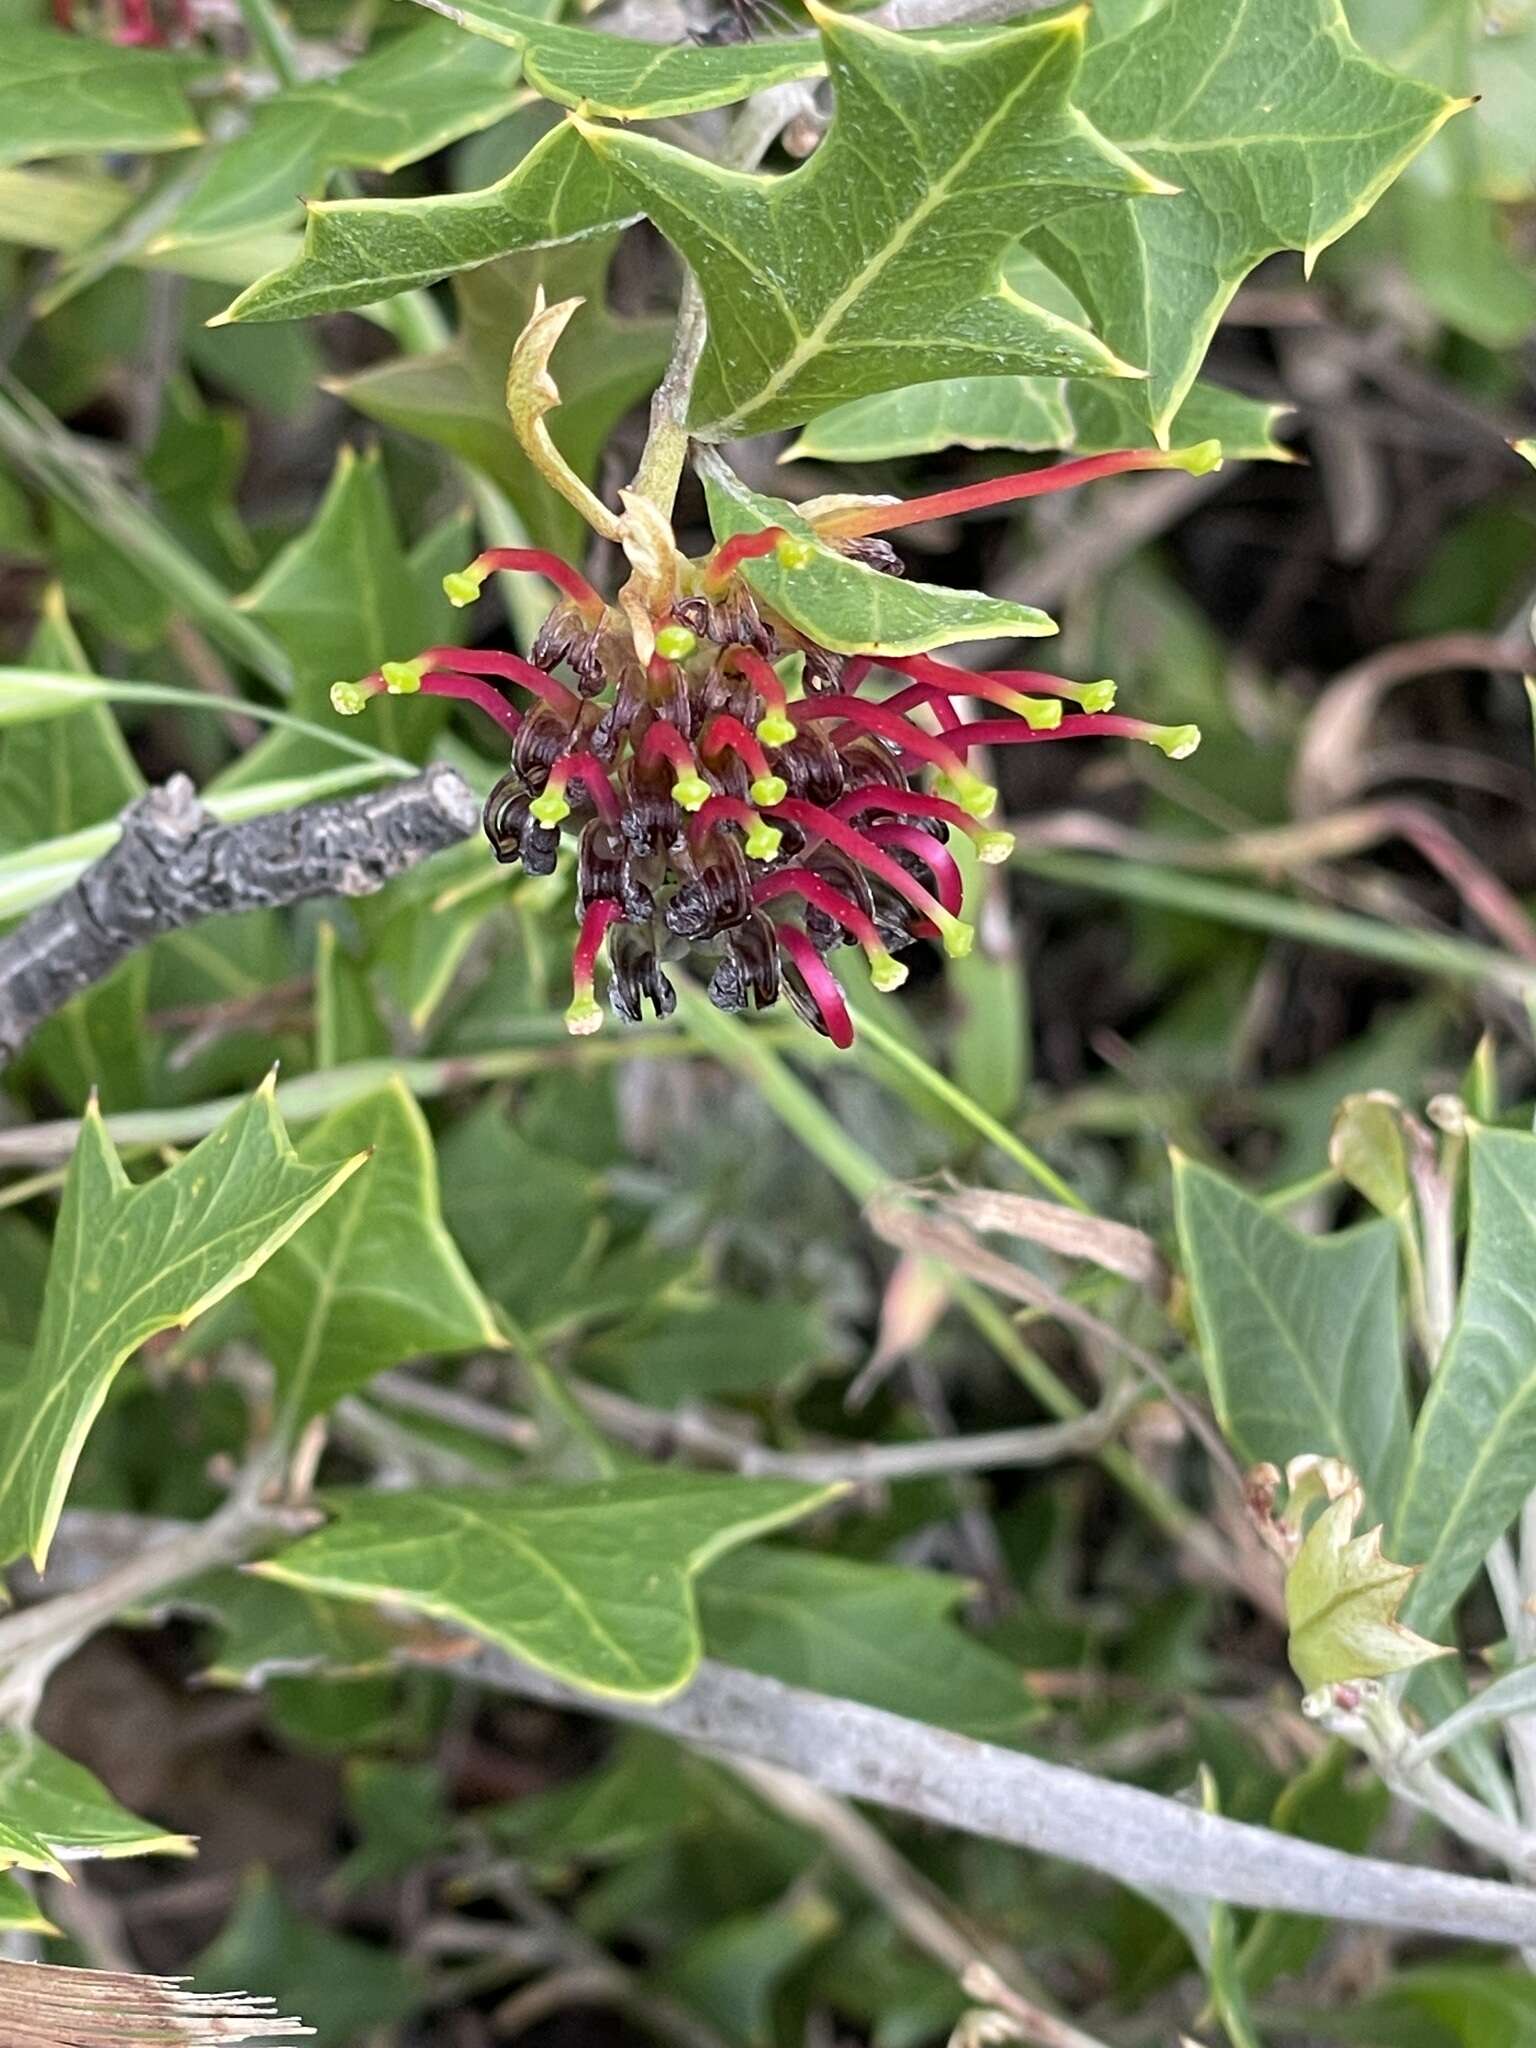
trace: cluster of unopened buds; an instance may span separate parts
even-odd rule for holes
[[[1198,745],[1198,731],[1111,715],[1112,682],[1077,683],[1030,670],[972,672],[926,654],[843,655],[817,645],[755,597],[741,571],[769,557],[790,573],[808,564],[815,544],[779,525],[727,539],[702,561],[680,561],[665,612],[648,618],[652,648],[641,660],[632,610],[611,605],[568,563],[538,548],[491,548],[444,583],[455,605],[471,604],[489,575],[506,569],[542,575],[561,593],[526,659],[509,651],[438,646],[332,689],[335,710],[352,715],[381,693],[437,695],[477,704],[511,737],[511,764],[484,804],[484,830],[497,859],[539,876],[554,872],[565,831],[575,834],[578,932],[567,1028],[582,1035],[601,1025],[595,972],[606,946],[609,1004],[626,1021],[670,1015],[677,999],[666,965],[707,954],[709,999],[724,1012],[770,1008],[783,994],[805,1021],[843,1048],[854,1038],[849,1008],[827,956],[846,944],[863,949],[876,990],[896,990],[908,976],[902,953],[930,938],[958,957],[972,946],[954,837],[969,839],[983,863],[1006,861],[1013,837],[989,824],[998,796],[970,761],[975,749],[1090,737],[1141,739],[1178,759]],[[886,574],[902,573],[895,550],[870,532],[1170,460],[1131,453],[1093,458],[912,502],[871,507],[866,518],[832,527],[817,540]]]

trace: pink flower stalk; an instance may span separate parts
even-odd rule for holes
[[[1193,753],[1200,743],[1200,731],[1195,725],[1164,726],[1114,714],[1064,716],[1059,726],[1049,731],[1033,731],[1011,720],[983,720],[964,725],[952,735],[956,746],[989,746],[1100,737],[1132,738],[1155,746],[1172,759],[1182,759]]]
[[[886,659],[881,666],[912,677],[927,692],[939,692],[943,697],[970,696],[1011,711],[1037,729],[1049,729],[1060,723],[1063,709],[1057,695],[1030,695],[997,673],[965,670],[924,655]],[[911,693],[903,690],[896,699],[887,700],[887,708],[907,708]],[[1041,677],[1049,685],[1054,678]]]
[[[753,901],[761,905],[786,894],[796,894],[840,924],[864,950],[869,963],[873,985],[882,992],[894,991],[906,981],[909,970],[888,951],[873,920],[845,894],[811,870],[793,866],[777,870],[753,884]]]
[[[605,600],[578,571],[553,553],[540,549],[504,547],[485,550],[463,570],[444,576],[443,588],[451,603],[460,608],[474,602],[488,577],[496,571],[520,571],[538,574],[559,589],[595,624],[606,609]]]
[[[770,768],[760,742],[739,720],[727,713],[716,713],[701,736],[700,751],[705,761],[709,762],[725,751],[734,753],[753,778],[750,791],[753,802],[763,808],[771,808],[782,801],[787,793],[787,783]]]
[[[838,1050],[847,1050],[853,1043],[855,1033],[842,987],[828,968],[809,937],[794,924],[781,924],[776,929],[778,943],[798,974],[821,1019],[827,1037]]]
[[[686,811],[697,812],[706,804],[713,793],[711,786],[699,772],[699,764],[687,739],[675,726],[662,719],[655,719],[648,728],[638,750],[638,759],[642,766],[658,758],[665,759],[674,769],[673,798]]]
[[[1220,444],[1210,441],[1177,451],[1125,450],[1058,464],[1051,467],[1005,476],[903,502],[850,507],[831,513],[816,522],[817,532],[830,539],[848,539],[889,532],[930,520],[1074,488],[1099,479],[1131,471],[1178,468],[1200,476],[1220,466]]]
[[[381,670],[358,681],[333,683],[329,694],[332,708],[345,717],[359,714],[373,697],[381,694],[402,695],[422,694],[469,701],[496,721],[508,733],[516,737],[522,722],[520,713],[489,683],[475,678],[426,669],[418,662],[384,664]]]
[[[778,814],[813,840],[825,839],[901,896],[939,929],[947,952],[957,958],[970,952],[975,932],[873,840],[834,814],[802,799],[786,798],[777,808]]]
[[[569,688],[515,653],[490,649],[468,650],[445,646],[428,648],[416,658],[416,665],[475,675],[495,676],[527,689],[563,716],[574,717],[581,701]],[[408,664],[389,664],[403,669]]]
[[[964,833],[972,840],[981,861],[992,866],[1007,861],[1015,844],[1013,833],[990,829],[963,810],[958,804],[933,792],[869,785],[841,796],[831,808],[839,815],[852,821],[868,809],[879,809],[907,816],[932,818]]]
[[[589,905],[584,913],[572,960],[573,998],[565,1013],[566,1029],[573,1035],[589,1035],[601,1027],[602,1013],[594,994],[596,960],[610,926],[623,915],[623,905],[611,898],[600,898]]]
[[[947,693],[931,683],[914,683],[883,700],[881,708],[904,716],[913,709],[924,708],[932,710],[942,733],[953,733],[964,722]]]
[[[789,714],[787,696],[783,682],[769,662],[754,650],[745,647],[734,650],[734,665],[764,700],[767,710],[756,726],[756,737],[764,746],[784,746],[795,737],[796,729]]]
[[[696,851],[712,830],[725,823],[737,824],[744,833],[744,849],[751,859],[767,862],[777,857],[782,841],[782,832],[762,818],[760,814],[742,799],[726,794],[713,794],[695,814],[690,831],[690,842]]]
[[[608,773],[590,752],[573,750],[562,755],[552,765],[543,791],[529,805],[529,815],[551,830],[571,815],[572,806],[566,793],[571,780],[576,780],[588,791],[598,815],[610,826],[618,828],[621,822],[620,805]]]
[[[960,869],[948,847],[916,826],[898,821],[880,821],[868,827],[865,836],[877,846],[897,846],[929,867],[941,904],[953,915],[958,915],[963,905],[964,881]]]
[[[719,545],[704,565],[700,581],[706,594],[716,595],[725,589],[732,576],[744,561],[775,555],[783,567],[790,568],[802,567],[809,560],[812,551],[809,543],[790,534],[785,528],[775,525],[754,532],[735,535]]]
[[[796,704],[796,717],[801,722],[838,718],[883,738],[906,753],[935,766],[953,786],[963,807],[976,817],[986,817],[996,805],[997,792],[968,768],[962,754],[948,738],[938,739],[888,708],[844,693],[831,693]]]

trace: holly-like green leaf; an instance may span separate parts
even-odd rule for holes
[[[442,1222],[432,1141],[421,1111],[398,1078],[386,1088],[336,1111],[307,1134],[297,1151],[305,1163],[370,1154],[370,1171],[353,1179],[304,1231],[273,1256],[251,1282],[251,1298],[267,1350],[276,1370],[281,1399],[295,1420],[306,1420],[367,1383],[374,1374],[414,1356],[502,1347],[503,1341],[491,1312]]]
[[[515,50],[487,50],[448,23],[425,22],[388,40],[338,75],[287,90],[257,105],[246,132],[221,148],[210,171],[148,250],[159,257],[188,244],[223,240],[288,225],[299,201],[323,193],[330,174],[341,167],[391,172],[495,121],[507,112],[521,65]]]
[[[314,723],[335,725],[327,694],[332,681],[368,673],[386,659],[400,659],[447,636],[452,612],[441,592],[441,570],[414,562],[403,544],[378,450],[360,455],[343,445],[324,499],[306,529],[277,554],[254,586],[238,600],[241,609],[258,619],[290,653],[298,680],[291,708]],[[326,767],[335,757],[320,740],[278,731],[249,750],[215,784],[218,791]],[[423,759],[446,714],[436,699],[384,697],[371,708],[367,737],[377,746],[412,759]]]
[[[143,791],[145,785],[106,702],[85,700],[55,724],[56,697],[44,718],[0,731],[0,852],[23,849],[113,819]],[[79,1105],[94,1085],[107,1088],[117,1099],[138,1100],[143,1090],[148,960],[141,952],[122,964],[106,982],[77,996],[35,1036],[31,1051],[62,1100]],[[29,664],[92,684],[88,662],[70,623],[59,588],[45,592],[40,622],[26,653]]]
[[[419,198],[318,200],[307,208],[303,249],[291,263],[251,284],[213,324],[287,319],[369,304],[514,252],[574,240],[614,229],[635,218],[639,210],[610,167],[591,151],[571,123],[563,123],[539,141],[505,177],[483,190]],[[581,387],[571,386],[571,397],[580,401]]]
[[[0,1874],[0,1933],[21,1933],[55,1935],[59,1931],[39,1909],[31,1893],[19,1879],[9,1874]]]
[[[912,386],[839,406],[811,422],[781,459],[817,459],[841,462],[868,462],[959,447],[976,450],[1005,448],[1032,452],[1059,450],[1086,455],[1137,445],[1147,433],[1124,394],[1135,387],[1120,380],[975,377]],[[1202,381],[1195,384],[1175,417],[1170,438],[1178,446],[1219,440],[1225,459],[1292,460],[1274,431],[1289,410]]]
[[[600,1694],[652,1700],[669,1697],[689,1681],[701,1651],[692,1580],[705,1566],[728,1550],[821,1506],[837,1488],[649,1470],[600,1483],[522,1485],[508,1491],[444,1490],[337,1498],[338,1520],[259,1568],[267,1576],[341,1597],[382,1602],[462,1627],[572,1684]]]
[[[371,1610],[356,1603],[325,1598],[304,1588],[287,1585],[249,1573],[230,1570],[214,1573],[180,1590],[174,1597],[176,1609],[208,1618],[217,1628],[217,1646],[202,1676],[206,1683],[257,1690],[271,1678],[321,1673],[362,1677],[387,1670],[405,1633]]]
[[[1463,1284],[1456,1323],[1419,1415],[1392,1531],[1396,1553],[1424,1564],[1408,1610],[1417,1627],[1436,1631],[1536,1483],[1536,1300],[1522,1278],[1536,1270],[1536,1135],[1473,1125],[1469,1140],[1469,1225]]]
[[[810,39],[762,40],[726,46],[649,42],[543,21],[532,7],[491,0],[422,0],[463,28],[522,52],[525,81],[546,98],[599,116],[631,120],[664,118],[729,104],[762,90],[821,71],[821,52]]]
[[[989,596],[888,576],[824,544],[790,503],[751,492],[707,449],[696,458],[705,489],[712,529],[718,539],[779,525],[811,545],[810,557],[797,568],[787,568],[771,555],[742,564],[741,574],[757,596],[775,612],[822,646],[838,651],[904,655],[966,641],[1045,636],[1058,630],[1046,614],[1032,607]]]
[[[28,1551],[41,1570],[86,1435],[119,1368],[137,1347],[162,1329],[186,1325],[249,1278],[364,1164],[366,1153],[333,1164],[301,1164],[287,1139],[269,1078],[223,1125],[172,1168],[142,1187],[130,1184],[95,1104],[87,1113],[66,1182],[36,1342],[25,1371],[0,1390],[0,1561]]]
[[[282,2011],[301,2011],[318,2041],[336,2048],[387,2035],[425,1999],[425,1980],[407,1960],[384,1947],[331,1931],[310,1905],[302,1912],[294,1909],[267,1871],[256,1867],[246,1874],[234,1909],[215,1940],[193,1964],[193,1987],[201,1994],[247,1986],[275,2000]]]
[[[203,140],[183,87],[196,65],[162,52],[125,48],[91,35],[66,33],[6,20],[5,61],[0,73],[0,164],[102,151],[154,152],[179,149]]]
[[[1349,34],[1340,0],[1167,0],[1149,19],[1089,50],[1075,94],[1080,106],[1104,134],[1177,189],[1177,196],[1082,206],[1027,233],[1027,242],[1071,287],[1109,346],[1148,370],[1147,382],[1126,397],[1162,445],[1169,445],[1172,421],[1195,378],[1217,324],[1242,279],[1264,258],[1282,249],[1304,250],[1308,265],[1365,213],[1460,104],[1432,88],[1394,75],[1363,55]]]
[[[1519,203],[1536,192],[1536,13],[1522,0],[1474,0],[1347,0],[1351,27],[1367,51],[1387,64],[1409,70],[1455,96],[1475,95],[1479,102],[1453,163],[1445,148],[1450,136],[1427,151],[1412,180],[1421,190],[1445,192],[1451,183],[1496,201]]]
[[[156,1854],[191,1855],[194,1847],[187,1837],[160,1829],[123,1808],[91,1773],[29,1732],[18,1728],[0,1729],[0,1865],[58,1872],[61,1865],[80,1860]]]
[[[1353,1533],[1364,1502],[1358,1482],[1338,1494],[1314,1519],[1285,1578],[1285,1603],[1290,1632],[1288,1650],[1292,1665],[1306,1693],[1328,1685],[1378,1678],[1450,1653],[1447,1647],[1427,1641],[1399,1620],[1399,1611],[1419,1569],[1383,1557],[1380,1526],[1358,1536]]]
[[[695,387],[691,424],[711,440],[798,423],[833,405],[907,383],[968,375],[1136,375],[1135,368],[1078,325],[1022,298],[1003,276],[1003,258],[1018,237],[1091,198],[1148,193],[1158,183],[1100,135],[1070,101],[1082,54],[1085,8],[1017,26],[952,36],[899,35],[815,8],[838,106],[828,135],[808,164],[782,177],[728,172],[662,142],[609,130],[585,129],[592,147],[615,166],[647,212],[689,260],[705,296],[710,325]]]
[[[1375,1514],[1390,1514],[1408,1452],[1408,1426],[1399,1323],[1396,1231],[1385,1219],[1320,1239],[1300,1233],[1222,1176],[1177,1155],[1174,1170],[1176,1215],[1206,1375],[1222,1429],[1244,1460],[1285,1466],[1295,1456],[1315,1453],[1339,1458],[1361,1475]]]
[[[665,319],[616,319],[605,303],[605,280],[613,245],[606,238],[487,265],[455,281],[459,331],[450,346],[432,355],[401,355],[331,387],[372,419],[431,440],[482,470],[506,492],[527,530],[539,543],[578,557],[588,535],[579,513],[536,472],[512,429],[504,399],[510,346],[530,315],[539,286],[552,304],[573,296],[588,300],[560,343],[559,376],[571,398],[548,417],[552,438],[571,469],[584,483],[595,483],[605,447],[617,421],[653,388],[666,363],[672,328]]]
[[[990,1742],[1013,1742],[1038,1715],[1018,1667],[967,1634],[953,1617],[968,1588],[958,1577],[767,1545],[725,1560],[702,1582],[700,1603],[707,1649],[725,1662],[830,1695],[848,1698]]]

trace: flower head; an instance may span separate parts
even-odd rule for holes
[[[930,938],[958,957],[973,944],[952,837],[969,838],[982,862],[1007,860],[1012,835],[986,824],[998,794],[969,761],[971,749],[1099,736],[1143,739],[1179,759],[1198,743],[1198,731],[1110,715],[1113,683],[1078,684],[1029,670],[974,674],[926,654],[888,658],[834,654],[775,616],[747,586],[742,566],[767,556],[792,572],[811,559],[811,543],[776,527],[726,540],[700,562],[682,562],[644,618],[635,619],[633,585],[613,607],[570,566],[538,549],[490,549],[444,583],[454,603],[470,603],[495,570],[538,573],[561,592],[527,659],[497,650],[438,647],[332,689],[334,709],[351,716],[380,693],[456,696],[484,708],[511,738],[511,763],[485,803],[483,826],[497,861],[551,874],[565,833],[576,837],[578,921],[567,1028],[582,1036],[601,1025],[596,966],[606,949],[609,1005],[624,1019],[670,1015],[677,999],[665,963],[703,957],[711,1000],[724,1011],[769,1008],[781,998],[839,1047],[852,1042],[852,1018],[828,957],[849,944],[864,951],[874,988],[893,991],[908,978],[901,955]],[[830,501],[817,536],[887,574],[902,564],[879,530],[1131,469],[1193,461],[1133,451],[902,504]],[[960,705],[974,698],[987,714],[968,721]]]

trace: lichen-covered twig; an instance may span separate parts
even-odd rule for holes
[[[480,807],[456,770],[443,766],[362,796],[323,801],[234,824],[219,824],[198,800],[189,779],[178,774],[125,811],[120,840],[59,896],[44,904],[0,942],[0,1066],[15,1055],[34,1030],[82,990],[100,981],[137,948],[164,934],[215,916],[285,905],[333,894],[364,895],[475,830]]]

